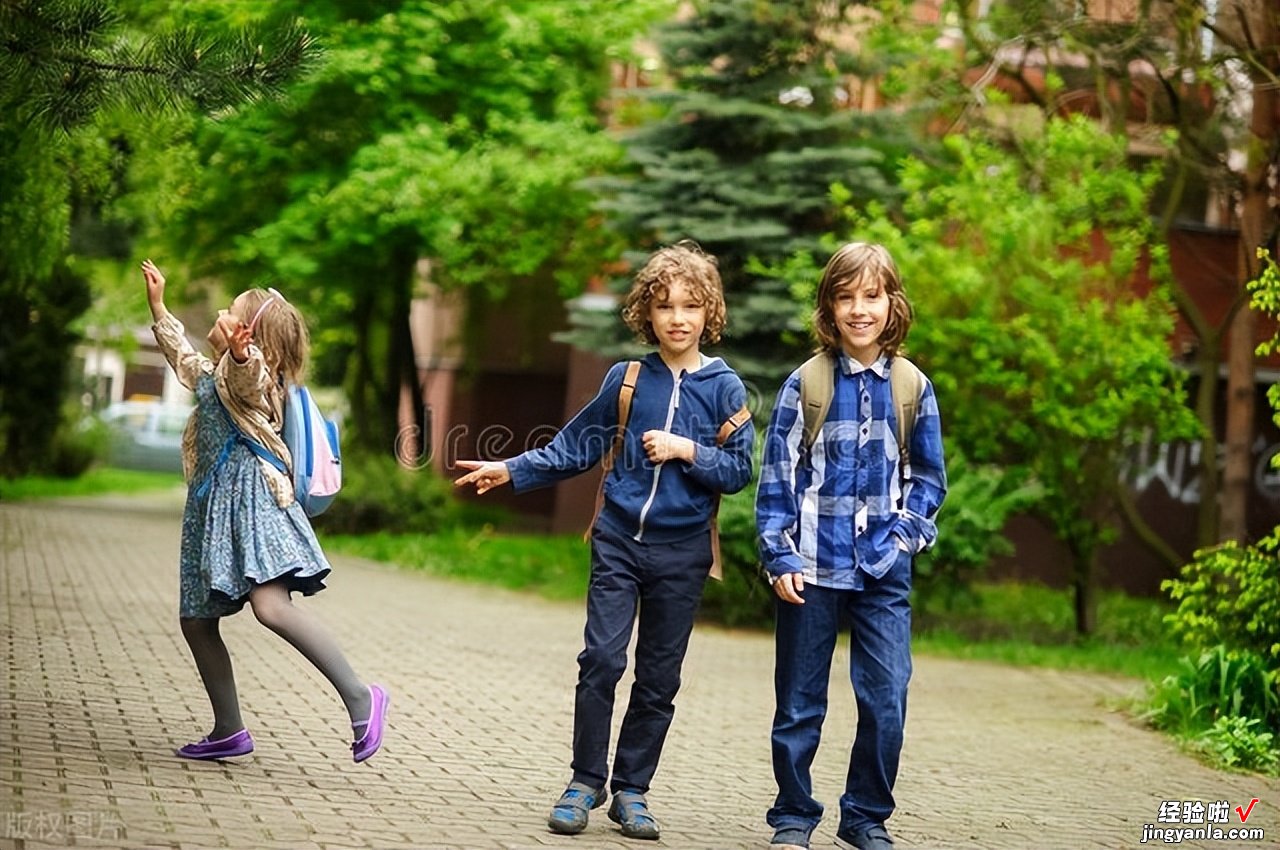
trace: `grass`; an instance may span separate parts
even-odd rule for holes
[[[76,478],[64,478],[33,476],[12,479],[0,478],[0,501],[21,501],[37,499],[112,494],[128,494],[167,489],[183,485],[182,475],[174,473],[159,473],[101,467],[96,467]]]
[[[1156,680],[1175,672],[1182,649],[1164,630],[1162,617],[1173,608],[1167,600],[1135,597],[1112,591],[1099,592],[1096,632],[1086,639],[1076,635],[1072,593],[1037,584],[985,583],[974,586],[973,594],[944,609],[916,612],[916,650],[942,656],[991,660],[1019,665],[1088,670]]]
[[[509,534],[500,534],[483,529],[454,529],[430,535],[409,535],[380,532],[367,535],[324,535],[325,549],[424,571],[433,575],[482,582],[516,590],[527,590],[549,599],[575,599],[584,597],[587,586],[589,548],[580,537]]]
[[[1037,585],[988,583],[976,586],[973,593],[942,607],[916,612],[915,652],[939,656],[987,660],[1018,665],[1084,670],[1156,680],[1175,671],[1180,651],[1164,633],[1160,619],[1169,608],[1166,602],[1106,592],[1100,594],[1097,633],[1089,639],[1076,638],[1070,592]],[[433,535],[325,535],[325,549],[445,576],[532,592],[549,599],[581,599],[587,587],[589,553],[587,544],[575,536],[499,534],[487,528],[480,530],[455,529]]]

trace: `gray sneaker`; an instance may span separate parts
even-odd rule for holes
[[[809,850],[810,844],[810,830],[793,826],[783,826],[776,829],[770,842],[770,850]]]
[[[560,834],[571,835],[581,833],[588,824],[589,811],[602,805],[605,798],[604,788],[593,788],[583,783],[571,782],[554,806],[548,818],[548,826],[551,831]]]
[[[884,826],[879,824],[872,825],[854,830],[841,830],[837,833],[835,844],[844,850],[894,850],[895,845]]]
[[[655,840],[659,838],[660,830],[657,822],[648,809],[646,799],[642,793],[634,791],[615,791],[608,813],[609,818],[620,825],[624,837],[645,840]]]

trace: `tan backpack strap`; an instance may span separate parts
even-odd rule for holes
[[[804,446],[807,450],[814,445],[825,421],[834,395],[835,371],[835,360],[831,354],[823,352],[813,356],[800,367],[800,406],[804,424]]]
[[[601,464],[602,471],[598,487],[592,519],[584,534],[584,540],[588,540],[603,506],[605,481],[614,465],[617,453],[621,450],[624,441],[625,429],[628,422],[633,397],[641,365],[641,361],[630,361],[627,366],[619,392],[618,403],[618,423],[616,432],[609,448],[602,459]]]
[[[718,492],[714,497],[710,523],[712,554],[712,563],[709,575],[714,579],[722,581],[723,575],[718,528],[718,513],[721,497]],[[718,446],[723,446],[731,435],[750,420],[751,416],[750,410],[744,405],[724,422],[718,431],[716,441]]]
[[[723,566],[721,556],[718,526],[718,513],[720,502],[720,497],[718,493],[714,498],[710,524],[712,560],[709,574],[712,579],[723,580]]]
[[[897,420],[897,437],[900,450],[901,475],[905,478],[909,477],[910,465],[910,445],[924,387],[924,378],[922,372],[908,359],[899,355],[891,361],[889,379]]]
[[[744,405],[724,422],[718,431],[716,439],[717,446],[723,446],[731,435],[751,418],[751,414],[748,408]]]

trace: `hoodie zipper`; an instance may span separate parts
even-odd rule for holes
[[[640,513],[638,530],[633,539],[640,543],[643,536],[646,518],[655,499],[661,471],[666,461],[663,461],[655,466],[653,474],[650,493],[642,508]],[[663,430],[670,432],[679,403],[681,383],[688,371],[682,370],[675,378],[672,392],[669,402],[667,414]]]

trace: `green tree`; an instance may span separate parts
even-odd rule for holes
[[[102,109],[121,102],[138,112],[151,113],[160,108],[184,108],[190,105],[210,113],[275,94],[313,62],[318,52],[310,34],[296,23],[228,30],[182,27],[143,37],[125,30],[125,20],[116,3],[105,0],[9,0],[0,5],[0,104],[11,120],[25,127],[71,130],[92,120]]]
[[[409,305],[427,264],[432,284],[465,290],[475,315],[516,288],[541,287],[554,298],[576,292],[614,249],[598,226],[582,179],[610,168],[619,154],[602,133],[601,105],[609,91],[609,63],[656,12],[671,13],[671,3],[556,2],[432,2],[408,0],[375,8],[340,2],[279,4],[303,11],[326,32],[327,62],[283,103],[268,103],[233,118],[199,126],[193,144],[200,170],[186,191],[190,203],[170,234],[175,248],[191,259],[194,275],[214,273],[238,283],[272,279],[323,329],[318,339],[341,371],[351,406],[350,446],[384,453],[394,445],[402,392],[419,393],[409,334]]]
[[[230,29],[216,20],[197,37],[192,30],[160,30],[148,38],[127,27],[117,4],[100,0],[41,2],[13,0],[0,3],[0,373],[0,475],[14,475],[56,467],[55,446],[78,320],[90,303],[89,285],[69,257],[70,241],[84,219],[94,217],[97,192],[111,179],[109,164],[94,142],[103,140],[95,123],[103,111],[119,106],[155,115],[190,105],[219,110],[270,94],[303,70],[317,50],[304,30],[287,24],[256,31]]]
[[[909,352],[934,380],[949,447],[973,463],[1003,466],[1015,481],[1031,481],[1042,489],[1033,509],[1071,553],[1078,631],[1091,633],[1095,614],[1094,592],[1097,549],[1114,536],[1127,493],[1119,474],[1134,446],[1144,439],[1161,440],[1193,433],[1194,425],[1166,347],[1173,312],[1163,288],[1169,270],[1159,245],[1150,252],[1151,276],[1161,286],[1144,297],[1133,292],[1131,278],[1152,238],[1145,203],[1159,175],[1154,169],[1136,172],[1126,166],[1125,138],[1103,134],[1085,119],[1054,120],[1010,150],[974,134],[946,139],[947,161],[932,164],[910,159],[902,172],[907,201],[901,219],[877,211],[853,216],[852,238],[884,242],[899,263],[918,317],[909,339]],[[809,303],[820,269],[792,264],[790,272],[802,303]]]
[[[1236,297],[1225,317],[1216,321],[1199,308],[1185,287],[1172,280],[1171,296],[1198,340],[1196,409],[1202,423],[1201,496],[1198,534],[1200,545],[1244,537],[1246,499],[1250,488],[1254,384],[1254,313],[1247,308],[1246,282],[1258,277],[1257,248],[1273,244],[1280,227],[1272,180],[1280,151],[1276,104],[1280,82],[1280,8],[1271,0],[1226,0],[1208,5],[1200,0],[1154,0],[1080,14],[1080,3],[1057,0],[1037,3],[954,4],[951,11],[964,36],[964,67],[985,69],[983,83],[964,93],[974,107],[993,86],[1002,86],[1051,115],[1060,110],[1089,111],[1115,132],[1162,125],[1176,129],[1178,142],[1164,153],[1167,179],[1161,191],[1159,238],[1165,242],[1178,219],[1189,214],[1198,223],[1212,198],[1234,209],[1240,232]],[[1227,406],[1222,445],[1225,467],[1219,471],[1218,415],[1219,366],[1227,352]]]
[[[655,246],[691,237],[718,258],[730,309],[725,344],[736,370],[774,385],[795,363],[806,345],[784,282],[751,268],[752,257],[768,265],[799,251],[816,255],[819,236],[831,230],[837,215],[829,190],[833,182],[856,188],[850,204],[894,199],[893,163],[912,145],[902,113],[852,110],[850,74],[876,76],[885,57],[859,47],[855,37],[866,29],[854,13],[861,3],[818,0],[757,2],[702,0],[688,4],[688,12],[657,28],[654,38],[662,60],[656,86],[641,91],[637,125],[622,135],[633,172],[625,178],[598,182],[611,223],[628,242],[633,263]],[[589,350],[620,354],[628,351],[615,318],[579,308],[573,316],[577,328],[564,338]]]

